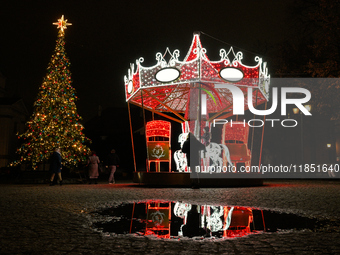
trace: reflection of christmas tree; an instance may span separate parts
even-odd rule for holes
[[[83,142],[89,141],[82,132],[83,126],[78,122],[82,119],[77,113],[75,102],[77,98],[75,94],[75,90],[72,86],[71,74],[69,70],[70,64],[65,52],[64,29],[70,24],[65,20],[63,15],[55,25],[58,25],[59,31],[54,54],[53,54],[47,69],[47,73],[39,90],[37,98],[34,104],[34,111],[30,120],[26,123],[27,127],[27,131],[18,137],[22,139],[23,144],[18,150],[20,157],[19,161],[14,162],[15,165],[25,162],[31,162],[33,168],[37,169],[37,164],[44,161],[49,158],[55,147],[60,147],[64,165],[75,166],[86,159],[89,149]]]

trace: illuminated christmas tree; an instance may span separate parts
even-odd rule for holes
[[[20,156],[19,160],[13,163],[14,166],[24,162],[30,162],[35,170],[38,164],[45,161],[46,162],[56,147],[60,148],[63,161],[63,165],[72,166],[76,166],[80,163],[86,160],[90,148],[83,144],[90,140],[82,133],[83,127],[80,123],[81,118],[78,114],[75,102],[77,100],[76,91],[72,86],[71,73],[69,69],[70,63],[65,51],[64,31],[70,23],[62,16],[57,23],[52,23],[58,26],[59,31],[55,49],[47,69],[47,73],[39,90],[37,98],[34,104],[34,110],[30,120],[26,123],[27,127],[26,132],[20,135],[18,139],[22,139],[22,145],[17,151]]]

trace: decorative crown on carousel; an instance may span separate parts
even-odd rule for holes
[[[130,68],[127,76],[124,76],[126,99],[127,102],[141,106],[152,111],[159,112],[186,113],[190,96],[190,89],[200,86],[208,96],[207,103],[208,113],[225,111],[226,110],[231,111],[232,94],[230,90],[223,85],[231,84],[238,87],[246,94],[248,88],[253,88],[252,93],[252,100],[258,105],[263,103],[269,99],[269,90],[270,78],[266,64],[260,57],[256,56],[255,59],[256,65],[252,66],[248,66],[242,63],[243,53],[239,51],[235,54],[233,47],[230,47],[229,52],[221,48],[220,53],[221,60],[215,61],[210,61],[206,53],[206,49],[202,47],[199,34],[195,33],[189,50],[183,61],[178,60],[180,55],[179,50],[175,50],[172,54],[168,48],[167,48],[164,54],[158,53],[156,55],[157,64],[150,67],[144,67],[142,64],[144,60],[143,58],[136,59],[136,66],[130,63]],[[183,121],[187,120],[185,117],[176,115]],[[245,109],[247,109],[247,103],[245,103]]]

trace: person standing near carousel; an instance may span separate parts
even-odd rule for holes
[[[118,166],[119,166],[119,162],[120,160],[117,154],[116,153],[115,149],[112,149],[109,155],[108,154],[106,165],[109,169],[110,176],[109,177],[109,184],[114,184],[115,182],[114,173],[115,173]]]
[[[192,189],[199,189],[199,181],[198,174],[196,168],[196,167],[201,165],[200,162],[200,151],[205,150],[205,145],[203,144],[199,141],[197,139],[193,133],[189,132],[188,136],[182,147],[182,152],[186,154],[187,159],[187,163],[190,168],[191,174],[190,176],[192,184]]]
[[[99,169],[98,165],[100,162],[99,157],[97,156],[95,151],[91,151],[90,156],[89,156],[87,164],[89,168],[89,184],[91,184],[93,180],[96,185],[97,183],[97,181],[99,174],[98,168]]]

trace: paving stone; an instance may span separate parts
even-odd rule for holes
[[[43,184],[0,185],[0,254],[150,254],[290,254],[340,254],[340,232],[331,225],[339,226],[340,216],[340,182],[335,181],[331,182],[314,180],[305,181],[301,180],[291,181],[280,180],[267,182],[267,186],[240,188],[203,188],[199,190],[172,188],[148,188],[125,184],[110,185],[106,184],[91,185],[71,184],[50,187]],[[285,232],[260,234],[248,236],[244,238],[227,239],[223,241],[203,241],[184,238],[177,240],[162,240],[132,235],[118,235],[101,233],[92,228],[92,223],[98,219],[98,215],[94,212],[101,208],[105,208],[122,203],[137,201],[145,201],[150,199],[176,201],[199,204],[247,206],[295,214],[306,217],[330,220],[330,225],[316,231],[304,231],[294,230]]]

